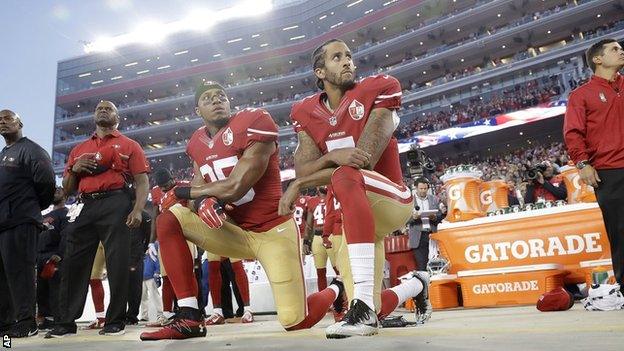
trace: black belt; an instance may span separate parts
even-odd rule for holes
[[[106,198],[117,194],[121,194],[124,193],[124,189],[114,189],[116,190],[111,190],[98,192],[86,193],[82,193],[81,196],[82,199],[96,200]]]

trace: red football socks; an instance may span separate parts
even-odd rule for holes
[[[248,279],[246,273],[244,269],[243,261],[239,261],[231,263],[233,271],[235,275],[235,280],[242,298],[244,306],[249,306],[250,302],[249,285]]]
[[[212,301],[214,308],[221,308],[221,297],[222,279],[220,265],[221,267],[221,261],[209,261],[208,267],[209,271],[209,288]]]
[[[163,312],[172,312],[174,303],[175,295],[173,288],[168,276],[162,277],[162,290]]]
[[[176,296],[178,300],[190,297],[196,297],[198,293],[198,286],[193,271],[193,259],[184,236],[180,225],[176,217],[170,211],[166,211],[157,216],[156,223],[157,235],[160,245],[163,263],[165,265],[168,276]]]
[[[91,279],[90,282],[91,292],[94,305],[96,313],[99,312],[104,312],[104,291],[101,279]]]

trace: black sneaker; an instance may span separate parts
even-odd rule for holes
[[[125,334],[125,328],[124,326],[114,325],[105,325],[103,329],[101,329],[98,333],[99,335],[112,336],[117,336]]]
[[[4,336],[4,335],[8,334],[8,333],[10,329],[12,324],[1,324],[0,327],[0,336]]]
[[[48,339],[53,338],[61,338],[72,335],[76,335],[77,327],[74,325],[73,327],[57,325],[54,328],[45,334],[44,338]]]
[[[42,322],[38,324],[38,329],[42,331],[46,330],[50,330],[53,329],[54,325],[54,323],[53,319],[47,318],[48,317],[44,318]]]
[[[353,336],[370,336],[378,334],[379,322],[376,313],[364,302],[358,299],[352,300],[349,309],[341,321],[327,327],[326,332],[326,338],[345,338]]]
[[[138,325],[138,319],[126,318],[125,323],[125,325]]]
[[[18,322],[11,327],[8,332],[7,335],[12,338],[25,338],[35,336],[38,334],[38,330],[36,322],[34,318],[33,319],[25,320]]]
[[[335,285],[339,288],[339,292],[337,297],[335,301],[334,299],[333,305],[333,308],[336,313],[342,313],[346,306],[346,295],[344,286],[343,282],[339,280],[336,278],[334,278],[331,283],[330,285]]]

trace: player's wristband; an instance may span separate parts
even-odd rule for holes
[[[179,186],[175,188],[174,191],[175,196],[179,199],[184,199],[188,200],[191,199],[191,187],[181,187]]]

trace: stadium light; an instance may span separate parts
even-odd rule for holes
[[[157,44],[163,41],[169,36],[174,33],[185,31],[206,31],[216,24],[222,22],[235,18],[256,16],[264,14],[272,10],[273,8],[272,0],[245,0],[231,7],[214,12],[208,10],[196,9],[183,20],[167,23],[147,22],[141,25],[133,32],[120,35],[113,37],[103,37],[91,42],[84,44],[84,50],[87,53],[98,52],[108,52],[125,45],[136,43]]]
[[[170,33],[170,28],[165,25],[160,24],[154,21],[149,21],[151,22],[146,22],[138,26],[136,30],[132,34],[133,38],[130,40],[137,42],[141,42],[149,44],[157,44],[162,42]]]

